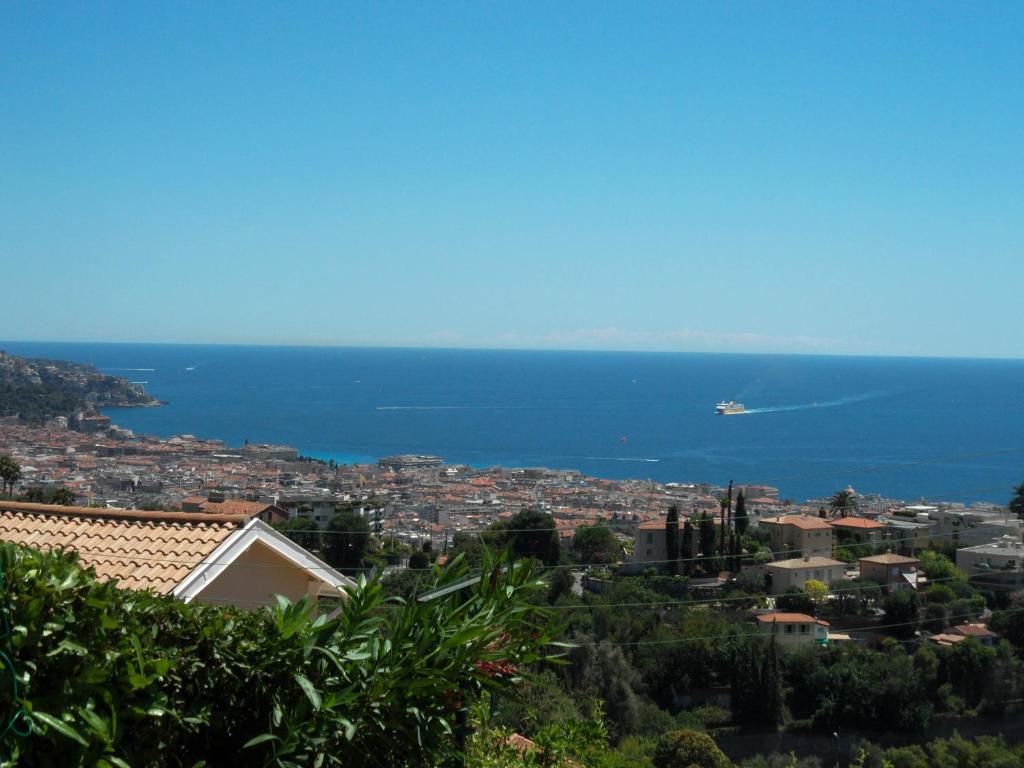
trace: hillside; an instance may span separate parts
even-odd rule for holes
[[[21,358],[0,351],[0,417],[16,416],[29,423],[39,423],[50,417],[72,415],[78,412],[93,413],[104,407],[146,407],[160,405],[161,402],[149,396],[141,385],[134,384],[122,378],[106,375],[91,366],[63,361]]]

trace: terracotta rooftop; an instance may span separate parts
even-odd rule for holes
[[[884,529],[884,525],[876,521],[864,518],[857,518],[852,517],[836,519],[829,522],[831,525],[840,527],[862,529]]]
[[[170,593],[195,567],[230,535],[247,521],[246,516],[179,512],[149,512],[133,510],[101,509],[0,501],[0,539],[43,550],[66,549],[77,551],[81,564],[93,568],[100,579],[116,579],[122,587],[134,589],[149,589],[162,594]]]
[[[864,562],[887,565],[912,564],[916,564],[920,561],[918,559],[904,556],[889,552],[877,555],[860,558],[860,562]]]
[[[987,628],[984,624],[971,623],[954,626],[950,629],[950,633],[979,638],[995,637],[996,635]]]
[[[939,634],[931,635],[928,639],[937,644],[943,646],[951,646],[968,639],[964,635],[940,633]]]
[[[788,570],[797,570],[809,568],[816,568],[840,566],[844,566],[843,562],[824,557],[816,556],[807,558],[797,558],[767,563],[765,568],[780,568]]]
[[[648,521],[641,523],[636,527],[640,530],[666,530],[666,523],[664,519],[657,520]],[[684,526],[686,521],[685,519],[680,519],[677,524],[680,529]]]
[[[764,518],[760,520],[759,524],[766,524],[791,525],[804,530],[831,530],[829,523],[820,518],[807,515],[787,515],[773,518]]]
[[[783,623],[815,623],[824,626],[829,626],[828,622],[823,621],[802,613],[781,612],[761,614],[756,617],[757,621],[764,623],[780,622]]]
[[[231,514],[257,516],[269,509],[277,509],[274,504],[267,502],[252,501],[237,499],[227,499],[221,502],[216,502],[201,498],[200,505],[203,513],[224,514]]]

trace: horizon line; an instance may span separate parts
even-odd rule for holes
[[[374,343],[266,342],[147,341],[87,340],[64,340],[58,339],[30,340],[0,339],[0,352],[3,344],[43,344],[148,346],[211,347],[231,347],[279,349],[348,349],[412,351],[520,352],[662,355],[758,356],[884,359],[949,360],[1008,362],[1024,362],[1024,356],[984,356],[905,353],[816,352],[700,350],[675,350],[611,348],[603,349],[572,347],[534,347],[471,345],[455,346]]]

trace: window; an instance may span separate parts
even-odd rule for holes
[[[808,628],[806,624],[802,624],[801,626],[800,624],[800,630],[801,634],[805,634],[808,632]]]
[[[793,625],[791,624],[787,624],[786,627],[786,634],[793,634]]]
[[[649,532],[645,535],[647,536],[646,543],[649,544],[653,544],[654,537],[652,532]]]

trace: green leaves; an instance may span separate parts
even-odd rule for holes
[[[319,709],[322,702],[322,698],[310,680],[302,675],[296,674],[294,678],[310,702],[314,709]]]
[[[51,729],[83,746],[89,747],[89,742],[67,723],[44,712],[32,712],[32,718],[35,723],[42,723],[45,727],[41,730]]]
[[[80,569],[73,555],[37,552],[8,545],[0,547],[0,563],[7,577],[1,598],[10,608],[12,660],[24,683],[19,702],[39,731],[16,745],[0,742],[0,763],[11,762],[17,748],[17,764],[194,766],[231,764],[245,748],[247,764],[274,766],[343,765],[361,768],[443,764],[459,751],[468,707],[482,691],[513,687],[521,665],[552,657],[550,614],[524,599],[536,585],[533,569],[484,550],[481,579],[474,581],[464,558],[428,576],[423,591],[468,584],[428,603],[390,597],[377,581],[363,578],[348,590],[340,611],[330,621],[305,600],[293,603],[279,597],[271,609],[250,612],[228,607],[185,604],[173,598],[120,590]]]

